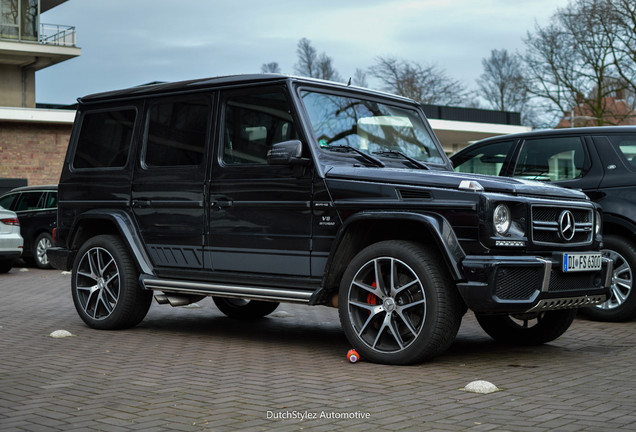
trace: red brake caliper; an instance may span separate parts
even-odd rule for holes
[[[376,295],[372,293],[369,293],[367,297],[367,303],[372,305],[376,305],[378,304],[378,300]],[[375,280],[372,284],[372,287],[377,288],[377,284]]]

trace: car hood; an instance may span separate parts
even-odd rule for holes
[[[529,195],[547,198],[574,199],[587,199],[586,195],[581,191],[564,188],[541,182],[507,177],[501,177],[436,170],[421,170],[390,168],[331,166],[324,171],[327,179],[351,180],[387,183],[416,186],[461,189],[466,189],[466,182],[473,182],[472,186],[476,186],[474,182],[478,183],[487,192],[506,193],[516,195]],[[463,187],[459,187],[463,182]]]

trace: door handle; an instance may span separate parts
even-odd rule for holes
[[[210,206],[214,208],[227,208],[232,206],[233,204],[234,203],[230,200],[218,200],[216,201],[211,201]]]
[[[150,200],[133,200],[132,203],[132,207],[138,208],[149,207],[151,206],[151,204]]]

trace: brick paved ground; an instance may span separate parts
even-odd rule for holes
[[[636,340],[635,323],[613,324],[577,320],[565,335],[549,345],[530,348],[506,348],[491,341],[479,328],[470,314],[465,317],[458,339],[447,354],[428,363],[407,367],[394,367],[361,362],[351,365],[344,360],[348,346],[333,308],[281,305],[273,317],[254,323],[242,323],[223,317],[208,298],[195,307],[173,308],[154,304],[142,324],[131,330],[111,332],[88,329],[76,314],[70,296],[70,277],[59,272],[17,268],[0,277],[0,429],[4,431],[193,431],[266,430],[365,431],[373,430],[480,431],[603,431],[636,430]],[[462,387],[476,379],[489,380],[503,390],[487,395],[462,392]],[[58,329],[66,329],[76,336],[57,340],[48,335]],[[300,420],[302,415],[318,417]]]

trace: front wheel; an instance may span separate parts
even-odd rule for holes
[[[279,306],[279,302],[271,302],[233,298],[213,297],[213,300],[218,309],[227,316],[233,318],[245,320],[253,320],[261,318],[271,313]]]
[[[485,332],[498,342],[514,345],[538,345],[547,343],[560,337],[571,325],[576,315],[577,309],[570,309],[566,310],[560,310],[531,313],[508,315],[486,315],[476,314],[477,321]]]
[[[611,283],[611,296],[607,301],[602,304],[582,309],[582,314],[594,320],[615,322],[624,321],[632,319],[636,316],[636,295],[634,292],[634,272],[636,272],[636,250],[630,242],[620,237],[613,235],[606,235],[603,239],[604,248],[602,251],[603,255],[613,260],[614,264]]]
[[[339,290],[339,316],[346,337],[363,358],[373,362],[389,364],[411,364],[429,359],[445,351],[453,342],[458,331],[464,310],[462,302],[443,264],[433,251],[417,243],[405,241],[384,241],[369,246],[355,256],[344,273]]]
[[[73,265],[72,278],[72,296],[75,307],[82,320],[91,328],[111,330],[133,327],[143,320],[149,309],[152,299],[152,291],[143,290],[138,284],[138,272],[126,247],[119,237],[108,235],[101,235],[92,238],[85,242],[79,250]]]

